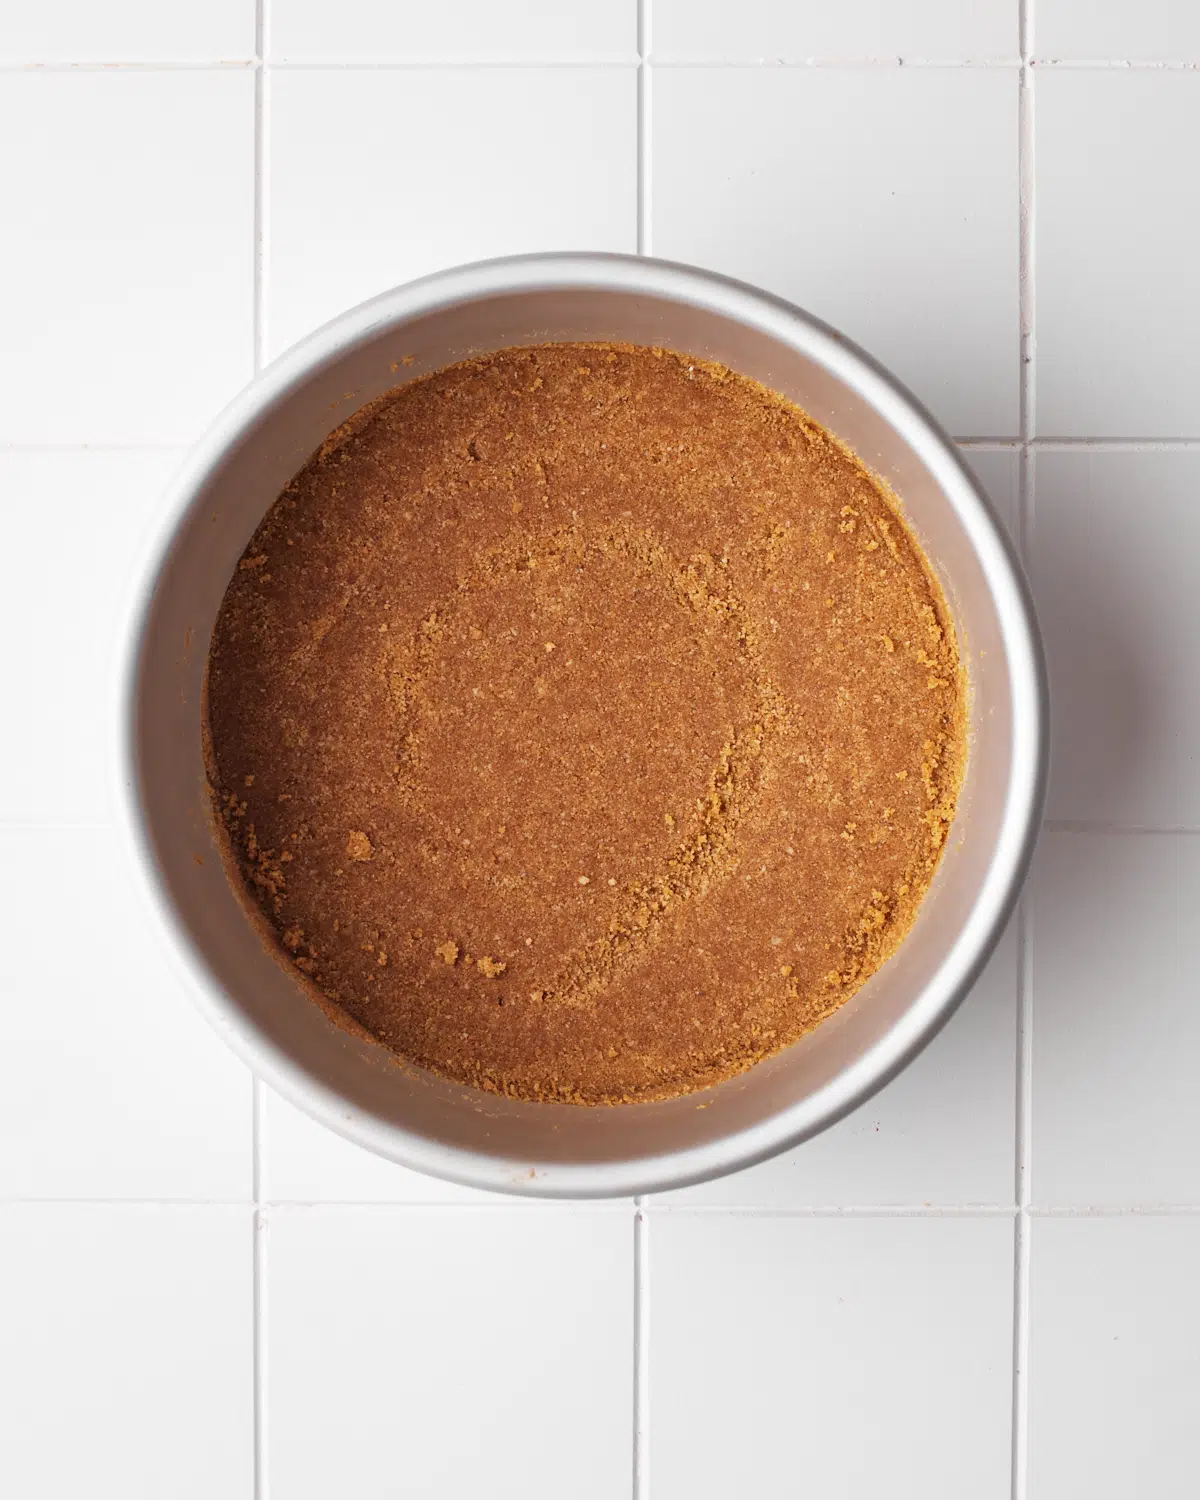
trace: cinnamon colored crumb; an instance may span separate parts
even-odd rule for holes
[[[505,350],[416,380],[358,413],[329,437],[269,510],[230,581],[213,637],[208,676],[208,752],[216,806],[246,891],[320,1005],[422,1067],[502,1095],[589,1104],[670,1097],[733,1075],[820,1025],[880,966],[908,932],[944,847],[963,772],[965,688],[950,616],[938,585],[889,494],[838,441],[781,398],[723,368],[661,350],[594,344]]]
[[[367,835],[360,831],[351,831],[347,839],[345,852],[352,859],[356,861],[366,861],[372,859],[373,849],[371,843]]]

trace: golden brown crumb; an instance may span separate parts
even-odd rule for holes
[[[210,772],[218,809],[247,890],[321,1004],[413,1062],[457,1081],[515,1098],[594,1104],[669,1097],[736,1074],[818,1026],[886,959],[907,933],[945,845],[963,769],[965,692],[947,605],[892,496],[843,446],[781,397],[703,360],[628,346],[567,345],[507,350],[417,379],[359,412],[328,438],[270,509],[230,582],[215,629],[209,665]]]

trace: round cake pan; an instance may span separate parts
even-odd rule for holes
[[[1047,686],[1029,592],[1005,534],[949,437],[898,382],[847,339],[794,306],[740,283],[684,266],[634,256],[557,254],[496,260],[455,269],[398,288],[342,315],[274,362],[227,408],[189,457],[164,504],[128,620],[122,662],[118,774],[122,819],[153,917],[198,1005],[235,1052],[283,1096],[355,1143],[412,1168],[478,1188],[549,1197],[595,1197],[671,1189],[755,1163],[828,1127],[884,1084],[928,1042],[966,994],[1003,929],[1027,869],[1044,799]],[[519,1102],[472,1090],[398,1062],[385,1048],[339,1029],[305,993],[293,969],[269,950],[228,881],[212,826],[202,746],[203,681],[210,636],[225,587],[261,518],[283,487],[330,431],[382,392],[455,361],[507,346],[574,340],[622,341],[667,347],[718,361],[782,393],[851,446],[896,492],[947,593],[970,680],[968,771],[948,847],[910,935],[891,959],[827,1022],[778,1055],[709,1090],[662,1102],[600,1108]]]

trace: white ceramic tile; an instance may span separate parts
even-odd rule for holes
[[[1029,1405],[1029,1500],[1059,1500],[1065,1496],[1087,1496],[1089,1500],[1126,1500],[1130,1495],[1153,1496],[1155,1500],[1193,1500],[1200,1463],[1200,1351],[1195,1334],[1200,1322],[1200,1218],[1122,1216],[1036,1220],[1032,1232]]]
[[[1193,0],[1145,0],[1134,7],[1124,0],[1037,0],[1035,43],[1038,59],[1104,59],[1109,60],[1200,61],[1200,10]]]
[[[476,0],[440,0],[436,5],[409,0],[349,0],[334,8],[318,0],[271,0],[268,12],[268,54],[272,61],[303,62],[367,61],[592,60],[637,56],[637,0]],[[513,154],[526,150],[527,142],[520,141]]]
[[[0,191],[10,229],[0,240],[0,441],[23,443],[187,442],[251,374],[253,257],[253,78],[247,70],[100,71],[10,73],[0,89],[0,135],[11,144],[0,162]]]
[[[34,564],[10,569],[0,596],[0,638],[22,648],[0,652],[0,697],[20,730],[0,736],[0,818],[55,824],[95,821],[105,815],[109,791],[116,629],[150,517],[179,459],[178,452],[76,452],[0,453],[0,522],[10,555]]]
[[[0,60],[25,62],[222,61],[253,58],[255,48],[255,0],[205,0],[204,5],[164,5],[158,0],[108,0],[101,6],[90,0],[44,0],[38,4],[8,6],[0,36]]]
[[[1015,1036],[1017,959],[1015,933],[1009,933],[964,1005],[926,1052],[879,1094],[832,1128],[795,1149],[748,1170],[661,1197],[660,1202],[773,1208],[838,1206],[1011,1204],[1014,1197]]]
[[[1006,436],[1018,425],[1017,75],[1012,69],[728,69],[670,68],[654,72],[651,108],[653,253],[716,268],[780,293],[840,328],[891,367],[960,436]]]
[[[389,1209],[272,1209],[266,1234],[267,1322],[267,1468],[272,1500],[324,1500],[339,1494],[374,1500],[400,1495],[601,1500],[628,1493],[632,1463],[632,1225],[628,1215],[495,1208]]]
[[[723,1500],[730,1495],[888,1497],[898,1500],[1009,1500],[1013,1228],[1009,1218],[759,1218],[743,1215],[652,1213],[649,1237],[649,1489],[657,1500]]]
[[[270,81],[267,338],[274,354],[338,312],[393,285],[445,266],[500,254],[549,249],[634,250],[636,243],[636,75],[634,69],[515,69],[490,68],[341,72],[277,72]]]
[[[1054,818],[1157,827],[1200,826],[1200,680],[1197,676],[1195,643],[1200,633],[1200,595],[1195,586],[1195,561],[1200,544],[1200,451],[1084,451],[1041,451],[1035,457],[1031,566],[1051,672],[1053,732],[1050,814]]]
[[[0,1197],[243,1200],[250,1196],[251,1089],[249,1075],[204,1023],[176,982],[133,889],[112,829],[2,828],[0,832],[0,900],[6,936],[0,978]]]
[[[254,1493],[253,1463],[251,1215],[245,1209],[45,1204],[0,1206],[3,1274],[0,1278],[0,1405],[4,1413],[0,1446],[0,1492],[14,1500],[61,1500],[69,1496],[120,1496],[122,1500],[249,1500]]]
[[[1200,971],[1200,836],[1051,834],[1044,836],[1036,867],[1033,930],[1032,1195],[1037,1206],[1200,1204],[1200,1009],[1196,1002],[1196,976]]]
[[[1200,435],[1200,347],[1194,332],[1200,317],[1200,257],[1194,252],[1200,227],[1200,197],[1190,187],[1185,144],[1200,135],[1200,72],[1193,70],[1041,70],[1035,88],[1036,427],[1040,436],[1107,437],[1188,437]]]
[[[773,62],[818,59],[867,59],[900,57],[907,62],[922,60],[1015,58],[1018,54],[1017,7],[1011,0],[976,0],[967,6],[959,0],[846,0],[833,6],[821,0],[746,0],[734,7],[722,0],[653,0],[651,40],[653,60],[682,59]]]

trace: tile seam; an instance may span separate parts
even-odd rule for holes
[[[254,1500],[266,1500],[267,1490],[265,1428],[266,1401],[265,1278],[265,1242],[266,1228],[262,1196],[262,1137],[263,1109],[262,1086],[256,1075],[252,1075],[252,1115],[251,1122],[253,1221],[252,1266],[253,1486]],[[266,138],[266,84],[264,63],[266,34],[266,0],[255,0],[253,167],[254,198],[252,232],[252,363],[255,376],[262,369],[264,344],[263,323],[263,251],[265,188],[264,179]]]
[[[1026,1500],[1028,1464],[1028,1382],[1030,1221],[1028,1212],[1030,1176],[1032,1005],[1032,911],[1027,888],[1022,894],[1017,911],[1017,945],[1018,949],[1014,1143],[1014,1179],[1013,1294],[1010,1485],[1012,1500]],[[1033,454],[1036,404],[1035,205],[1035,108],[1032,61],[1034,53],[1034,0],[1018,0],[1020,67],[1018,90],[1019,308],[1019,446],[1017,543],[1027,567],[1031,567]]]

